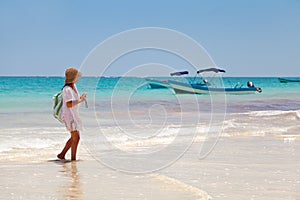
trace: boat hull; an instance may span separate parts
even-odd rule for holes
[[[163,81],[151,79],[146,79],[146,80],[148,83],[150,88],[153,89],[165,89],[170,87],[167,81]]]
[[[252,94],[256,92],[257,90],[258,89],[254,87],[250,88],[216,88],[198,85],[196,84],[191,84],[183,83],[175,81],[168,81],[168,82],[170,86],[174,90],[176,94],[209,94],[213,93],[240,94]]]

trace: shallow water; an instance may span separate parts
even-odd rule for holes
[[[257,86],[261,87],[264,92],[247,95],[175,95],[171,89],[149,89],[147,83],[144,78],[124,77],[99,78],[91,77],[83,77],[77,85],[80,92],[87,92],[89,108],[81,107],[81,114],[86,130],[87,141],[92,141],[101,134],[107,139],[117,144],[126,141],[130,147],[130,141],[141,146],[151,144],[171,143],[177,136],[189,139],[196,136],[204,138],[224,136],[229,137],[279,135],[286,134],[297,135],[299,131],[300,104],[299,83],[280,83],[277,78],[259,78],[255,77],[243,78],[223,78],[223,85],[230,86],[246,84],[250,80]],[[58,123],[52,116],[52,97],[55,93],[60,91],[64,81],[64,77],[0,77],[0,108],[1,126],[0,139],[1,143],[0,152],[7,152],[21,148],[31,147],[41,150],[49,148],[55,148],[58,143],[59,134],[66,136],[64,126]],[[178,79],[182,81],[187,81],[186,77]],[[160,77],[161,81],[169,77]],[[96,131],[88,131],[96,128]]]

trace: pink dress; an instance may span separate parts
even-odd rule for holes
[[[63,89],[62,94],[63,99],[62,114],[62,119],[68,131],[73,131],[78,130],[76,131],[82,130],[82,123],[80,118],[79,117],[79,104],[76,105],[71,108],[68,108],[66,104],[70,101],[76,101],[80,99],[80,97],[76,87],[76,85],[74,85],[74,87],[77,92],[77,93],[70,87],[69,86],[65,86]]]

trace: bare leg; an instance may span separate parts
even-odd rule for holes
[[[61,153],[56,156],[60,159],[65,159],[65,155],[70,148],[71,148],[72,142],[72,136],[67,142],[65,145],[65,146]]]
[[[71,134],[72,143],[71,144],[71,160],[76,160],[76,154],[78,145],[80,138],[79,131],[72,131]]]

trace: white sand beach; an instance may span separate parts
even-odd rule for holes
[[[300,150],[299,139],[289,143],[275,137],[245,137],[241,138],[221,138],[207,157],[199,159],[199,145],[196,141],[185,155],[170,166],[154,173],[138,174],[125,173],[110,169],[92,158],[87,152],[83,144],[79,151],[79,160],[75,162],[63,162],[50,157],[41,161],[9,161],[1,162],[0,169],[0,177],[1,199],[202,199],[226,199],[230,200],[251,199],[275,200],[279,199],[294,200],[300,199],[300,169],[299,154]]]

